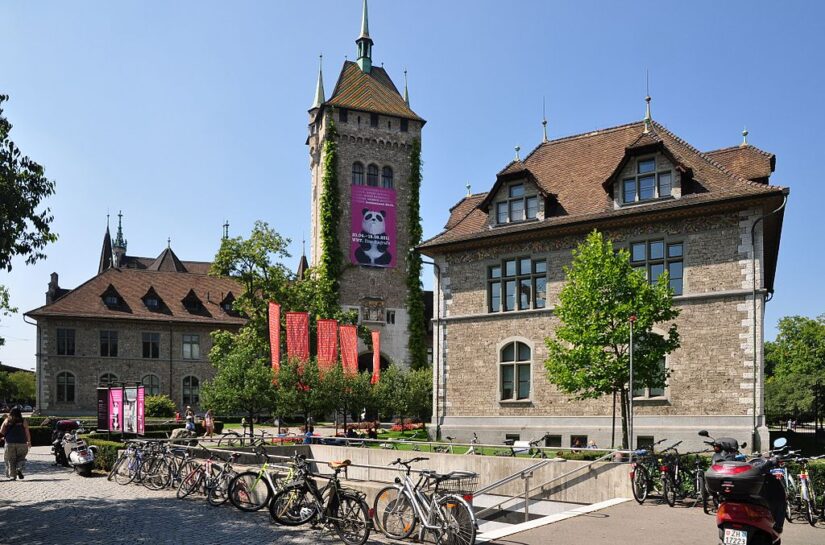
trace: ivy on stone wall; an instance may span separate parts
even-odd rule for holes
[[[421,369],[428,365],[427,358],[425,313],[421,281],[422,260],[420,252],[416,248],[421,244],[423,235],[420,213],[420,188],[422,179],[421,170],[421,146],[420,139],[416,138],[413,142],[410,157],[410,175],[408,180],[409,194],[408,209],[409,251],[406,257],[407,263],[407,290],[408,334],[408,348],[410,359],[410,365],[412,369]]]
[[[328,281],[330,291],[327,295],[333,305],[338,305],[340,280],[342,265],[342,253],[338,237],[338,230],[340,222],[340,195],[338,181],[338,155],[337,134],[334,123],[330,117],[322,152],[323,167],[322,172],[320,212],[321,244],[320,272]]]

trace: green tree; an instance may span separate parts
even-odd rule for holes
[[[8,401],[12,400],[15,396],[15,388],[12,382],[9,377],[9,373],[4,371],[0,371],[0,400]]]
[[[323,387],[316,359],[312,358],[305,362],[290,358],[281,364],[277,377],[278,386],[276,408],[278,415],[282,417],[298,414],[303,416],[305,422],[309,422],[310,417],[318,418],[335,409],[334,404]]]
[[[546,338],[548,357],[545,363],[548,380],[565,393],[580,399],[597,398],[619,392],[621,401],[623,445],[628,447],[629,371],[629,352],[630,318],[635,315],[634,336],[634,388],[666,386],[667,372],[662,371],[660,360],[680,346],[676,324],[666,325],[678,316],[678,310],[673,307],[667,272],[651,285],[642,273],[632,269],[626,249],[615,251],[613,243],[594,230],[573,253],[572,267],[565,267],[567,280],[560,294],[555,313],[561,321],[554,338]],[[652,330],[658,324],[668,328],[667,334],[661,335]]]
[[[380,414],[388,418],[396,416],[402,418],[409,414],[408,382],[407,375],[402,368],[393,363],[385,370],[381,372],[380,380],[374,387],[374,394],[378,410]]]
[[[47,244],[56,240],[57,236],[51,229],[52,216],[49,208],[40,209],[42,201],[54,193],[55,183],[44,176],[44,168],[23,154],[9,137],[12,126],[3,114],[3,103],[8,100],[8,95],[0,95],[0,268],[12,271],[12,259],[16,256],[24,257],[27,265],[33,264],[45,257],[44,249]],[[10,305],[8,291],[0,284],[0,315],[8,315],[17,311]],[[4,339],[0,336],[0,346],[4,345]]]
[[[12,385],[14,392],[14,397],[20,401],[30,402],[35,399],[36,393],[35,374],[27,372],[21,371],[10,373],[8,378]]]
[[[410,157],[410,175],[408,181],[409,195],[408,199],[409,251],[406,257],[407,273],[407,298],[406,303],[408,315],[408,347],[411,369],[418,369],[424,368],[428,365],[427,358],[427,337],[425,311],[421,283],[422,261],[421,255],[417,248],[421,243],[423,235],[420,213],[420,188],[422,180],[421,167],[421,147],[420,140],[416,138],[413,142]]]
[[[356,417],[364,409],[371,405],[372,386],[370,382],[371,374],[366,372],[352,374],[344,371],[340,363],[322,375],[321,386],[333,410],[338,414],[343,415],[345,430],[348,419]]]
[[[232,414],[243,413],[248,416],[250,432],[254,432],[254,421],[257,416],[272,409],[276,403],[276,390],[273,385],[275,375],[268,359],[268,347],[263,345],[253,328],[244,327],[237,334],[226,331],[213,332],[213,347],[210,353],[210,359],[216,368],[216,374],[213,379],[205,382],[202,388],[203,395],[202,406],[206,407],[223,414]]]
[[[176,409],[176,404],[170,399],[168,395],[161,394],[159,395],[150,395],[145,397],[145,415],[148,417],[170,417],[174,416]]]
[[[427,422],[431,419],[433,404],[433,375],[432,368],[428,366],[420,369],[411,369],[407,374],[407,387],[406,394],[408,399],[407,404],[410,415],[417,417],[423,422]]]
[[[815,410],[815,388],[817,384],[825,385],[825,314],[814,319],[801,316],[790,316],[781,318],[778,325],[778,333],[774,342],[765,342],[766,380],[766,411],[771,419],[783,419],[788,418],[803,419],[811,417]]]
[[[338,180],[338,167],[337,134],[334,123],[330,115],[327,120],[328,124],[327,135],[323,145],[322,155],[323,159],[320,206],[321,251],[320,266],[320,273],[327,282],[323,285],[328,288],[321,293],[322,297],[326,299],[326,305],[337,305],[343,256],[338,237],[338,230],[340,222],[340,200]]]

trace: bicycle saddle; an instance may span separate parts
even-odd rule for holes
[[[332,461],[328,462],[328,466],[332,469],[338,469],[347,467],[351,465],[351,460],[347,459],[346,460],[338,461]]]
[[[452,441],[456,438],[453,437],[447,436],[445,436],[448,441]]]

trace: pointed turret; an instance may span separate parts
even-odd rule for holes
[[[405,102],[408,107],[410,107],[409,95],[408,91],[407,72],[406,68],[404,71],[404,93],[403,97]]]
[[[326,101],[324,89],[322,67],[323,55],[319,55],[319,71],[316,89],[314,98],[313,103],[310,109],[311,110],[318,108]]]
[[[371,51],[373,42],[369,35],[368,12],[367,0],[363,0],[363,4],[361,28],[361,33],[356,41],[357,47],[357,63],[362,72],[370,74],[372,67]]]
[[[113,262],[113,267],[119,267],[122,265],[127,249],[127,242],[123,235],[122,226],[122,211],[119,211],[118,216],[118,228],[115,240],[113,244],[113,253],[114,257]]]
[[[102,246],[101,254],[100,257],[98,275],[113,266],[113,253],[112,244],[108,222],[108,214],[107,216],[107,224]]]

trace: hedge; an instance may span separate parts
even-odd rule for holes
[[[88,446],[97,446],[97,453],[95,459],[95,468],[108,472],[110,471],[118,457],[118,451],[125,448],[124,444],[119,442],[93,438],[89,436],[84,436]]]

